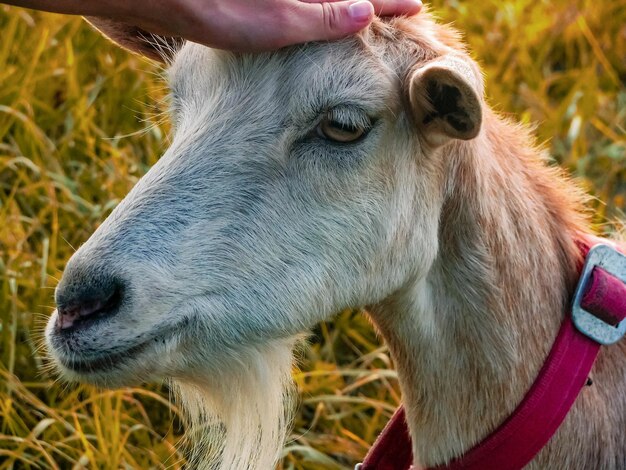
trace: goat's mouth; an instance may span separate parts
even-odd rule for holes
[[[105,352],[96,357],[88,358],[81,358],[61,356],[57,356],[57,361],[65,368],[74,373],[86,375],[96,373],[105,373],[122,367],[147,349],[150,343],[155,340],[150,340],[121,351],[109,352]]]
[[[189,321],[185,319],[165,328],[135,336],[134,341],[129,338],[124,341],[106,335],[106,331],[85,335],[89,330],[72,332],[68,335],[61,335],[53,327],[54,321],[50,322],[46,337],[51,358],[64,378],[70,381],[84,382],[106,387],[130,386],[146,381],[159,380],[163,378],[168,362],[160,352],[166,350],[170,353],[176,349]]]

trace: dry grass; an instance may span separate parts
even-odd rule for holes
[[[185,457],[174,448],[182,432],[175,407],[168,404],[166,388],[102,391],[59,384],[42,366],[41,328],[53,305],[52,290],[67,259],[155,161],[166,145],[168,126],[157,103],[166,93],[153,65],[114,48],[76,18],[39,14],[8,7],[0,8],[0,469],[69,468],[179,468]],[[490,99],[500,110],[537,124],[538,139],[549,142],[555,159],[576,174],[599,200],[594,203],[598,224],[625,218],[626,170],[626,3],[559,0],[539,2],[529,0],[470,2],[450,1],[434,3],[444,20],[453,21],[465,33],[474,53],[486,70]],[[301,406],[283,464],[285,469],[347,469],[364,454],[400,399],[388,352],[378,341],[363,315],[344,311],[334,322],[318,326],[310,347],[302,352],[301,369],[295,376],[302,393]]]

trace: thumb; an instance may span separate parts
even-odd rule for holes
[[[355,33],[368,26],[374,16],[374,6],[370,1],[364,0],[315,2],[315,0],[305,0],[300,2],[302,13],[299,17],[297,34],[299,37],[293,42],[301,42],[338,39]]]

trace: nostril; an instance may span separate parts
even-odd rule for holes
[[[96,288],[88,288],[80,290],[69,298],[65,297],[62,302],[58,302],[56,327],[60,330],[64,330],[75,326],[88,320],[93,320],[107,316],[116,312],[122,300],[122,292],[121,285],[116,282],[110,282],[105,286],[101,285]]]

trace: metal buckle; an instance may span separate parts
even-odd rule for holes
[[[611,246],[599,243],[589,250],[575,293],[572,308],[573,321],[577,329],[586,336],[603,345],[608,345],[618,342],[626,333],[626,320],[621,321],[618,325],[614,326],[606,323],[582,308],[580,304],[593,268],[597,266],[600,267],[626,284],[626,257]]]

